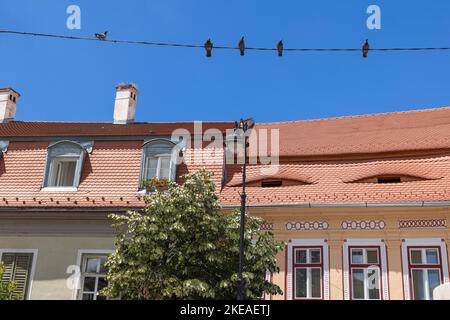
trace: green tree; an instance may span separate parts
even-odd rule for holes
[[[129,212],[124,215],[111,214],[118,232],[115,252],[110,255],[106,264],[108,271],[107,277],[108,286],[103,292],[106,296],[127,299],[236,299],[238,279],[237,273],[239,254],[239,214],[236,212],[230,215],[223,214],[210,173],[203,168],[195,173],[185,175],[183,184],[170,183],[167,190],[154,193],[146,199],[147,204],[143,210]],[[271,233],[259,230],[263,220],[247,214],[245,236],[245,259],[244,278],[246,282],[246,298],[251,299],[258,299],[264,294],[282,294],[281,290],[278,286],[265,281],[265,271],[279,272],[275,256],[283,247],[283,243],[275,241]]]
[[[16,287],[15,283],[10,281],[2,281],[5,270],[5,266],[1,261],[0,263],[0,300],[15,300],[20,299],[18,295],[13,292],[16,288]]]

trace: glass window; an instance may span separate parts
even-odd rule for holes
[[[350,248],[351,255],[350,264],[352,299],[378,300],[381,299],[381,272],[380,274],[381,265],[379,259],[379,248]]]
[[[410,253],[410,260],[412,264],[422,264],[422,250],[411,250]]]
[[[426,254],[426,263],[429,264],[437,264],[439,263],[438,254],[438,250],[436,249],[427,249],[425,250]]]
[[[78,144],[74,142],[60,142],[62,143],[57,143],[49,147],[47,159],[46,176],[44,186],[47,187],[77,187],[79,184],[82,166],[82,162],[84,158],[84,149]]]
[[[376,249],[368,249],[366,250],[367,258],[367,263],[370,264],[378,264],[378,250]]]
[[[299,264],[306,264],[307,262],[307,250],[296,250],[296,260],[295,262]]]
[[[297,268],[295,269],[296,279],[296,297],[299,298],[306,298],[307,296],[307,269],[305,268]]]
[[[352,279],[353,287],[352,285],[353,298],[356,299],[364,299],[364,273],[364,269],[353,269],[352,272]]]
[[[174,160],[175,154],[174,152],[175,144],[169,140],[163,139],[157,139],[146,144],[145,145],[143,151],[144,152],[143,159],[143,168],[141,180],[144,181],[150,180],[154,178],[161,179],[175,180],[176,166],[176,161]]]
[[[361,249],[352,249],[352,263],[355,264],[363,264],[364,262],[363,254],[363,250]]]
[[[107,286],[106,275],[106,270],[104,265],[106,261],[106,255],[85,254],[82,258],[81,275],[81,283],[80,298],[83,300],[102,300],[106,298],[98,294],[101,290]]]
[[[320,263],[321,261],[321,253],[320,249],[311,249],[310,251],[311,263]]]
[[[322,297],[323,278],[322,274],[323,270],[323,266],[321,257],[322,253],[322,248],[294,248],[294,259],[293,263],[294,277],[294,288],[295,299],[321,299]]]
[[[314,298],[320,298],[321,296],[322,290],[321,285],[322,287],[322,273],[320,268],[312,268],[310,269],[311,277],[311,297]]]
[[[440,252],[438,248],[409,248],[410,261],[409,272],[411,278],[412,292],[412,298],[415,300],[433,300],[433,290],[442,283],[441,274],[442,266],[440,262]]]

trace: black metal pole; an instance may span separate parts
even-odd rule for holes
[[[240,236],[239,259],[239,284],[237,300],[245,300],[245,282],[243,278],[244,256],[244,247],[245,223],[246,199],[246,166],[247,144],[247,138],[244,131],[244,159],[242,175],[242,190],[241,197],[240,220]]]

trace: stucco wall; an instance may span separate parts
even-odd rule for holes
[[[7,249],[38,249],[37,255],[35,271],[32,283],[31,292],[31,299],[35,300],[46,299],[72,299],[73,290],[66,285],[66,281],[71,274],[66,273],[68,266],[77,264],[78,249],[113,249],[113,243],[114,239],[111,237],[79,237],[57,236],[42,236],[0,237],[0,248]]]
[[[329,291],[330,299],[344,299],[343,270],[343,247],[348,239],[380,239],[386,245],[389,299],[404,299],[404,289],[401,250],[402,240],[408,238],[428,238],[443,239],[447,249],[450,244],[450,230],[448,226],[450,215],[448,207],[436,206],[432,207],[355,207],[301,208],[250,208],[251,214],[263,217],[269,224],[276,238],[288,244],[290,240],[307,239],[325,239],[329,249]],[[43,213],[15,214],[17,213],[0,214],[0,249],[38,249],[37,260],[30,299],[71,299],[73,292],[65,283],[70,274],[66,273],[67,267],[76,264],[79,249],[96,250],[113,250],[114,233],[105,214],[84,212],[79,214],[67,213]],[[286,275],[288,263],[285,250],[277,255],[280,273],[273,275],[273,281],[283,289],[285,295],[273,296],[272,299],[286,299]],[[383,228],[354,229],[342,227],[344,221],[372,221],[383,222]],[[414,226],[405,228],[399,227],[402,220],[414,221],[419,220],[436,220],[445,221],[445,225]],[[326,228],[322,225],[318,228],[296,230],[296,228],[287,229],[287,223],[326,222]]]

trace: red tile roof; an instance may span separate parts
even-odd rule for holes
[[[89,137],[110,136],[137,136],[160,135],[170,135],[175,129],[186,129],[193,133],[194,131],[194,122],[151,123],[113,124],[111,123],[91,123],[69,122],[26,122],[15,121],[1,124],[0,125],[0,137],[78,137],[85,136]],[[213,128],[225,131],[226,129],[234,127],[234,122],[202,122],[202,131]]]
[[[361,154],[438,149],[450,148],[450,107],[390,113],[346,117],[316,120],[256,124],[258,129],[279,129],[280,139],[280,155],[298,157],[351,154]]]
[[[301,184],[269,188],[252,186],[247,189],[249,205],[272,205],[322,203],[362,203],[443,201],[450,200],[450,108],[320,120],[262,124],[257,124],[256,129],[280,129],[281,156],[294,156],[299,158],[284,158],[275,178],[305,182]],[[118,208],[139,207],[143,205],[143,198],[138,192],[143,136],[172,134],[173,129],[182,127],[193,131],[192,123],[172,123],[116,125],[105,123],[12,122],[0,125],[0,140],[7,138],[10,142],[7,153],[0,157],[0,208]],[[86,157],[78,192],[41,192],[48,141],[42,141],[42,137],[87,136],[95,140],[93,152]],[[241,166],[227,165],[226,183],[221,190],[223,167],[223,151],[212,153],[206,150],[200,150],[207,161],[205,166],[214,173],[214,179],[223,205],[239,205]],[[358,180],[373,176],[395,174],[422,178],[421,180],[393,184],[353,183]],[[249,166],[249,181],[271,178],[261,171],[264,166]],[[178,175],[199,169],[202,164],[182,163],[178,168]],[[203,130],[213,127],[223,130],[233,127],[233,123],[224,122],[218,123],[203,123]],[[445,149],[438,153],[425,155],[419,150]],[[344,154],[366,154],[365,160],[344,156]],[[104,136],[114,136],[114,142],[95,138]],[[387,157],[384,152],[404,152]],[[187,158],[193,150],[188,148],[184,153]],[[26,138],[31,141],[19,141],[13,138]],[[304,156],[314,158],[300,159]],[[121,135],[129,139],[120,139]]]

